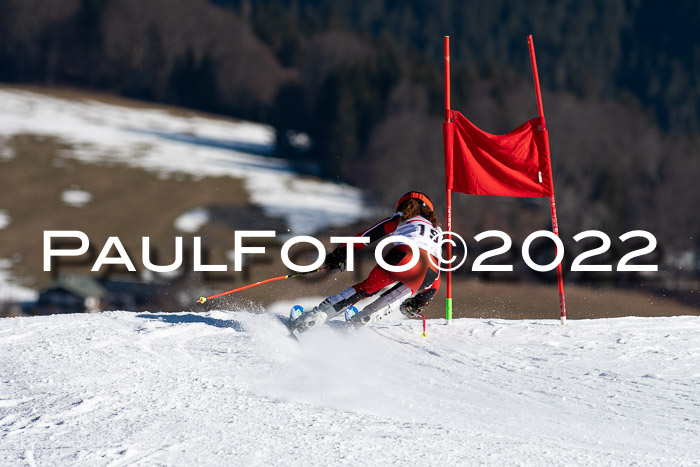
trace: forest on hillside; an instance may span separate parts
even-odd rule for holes
[[[555,186],[562,234],[569,237],[587,229],[605,230],[612,238],[632,229],[649,229],[668,251],[700,251],[700,189],[700,43],[695,39],[700,25],[700,8],[691,0],[666,3],[644,0],[427,1],[368,0],[360,2],[311,0],[0,0],[0,82],[82,87],[269,123],[277,130],[279,155],[314,165],[324,176],[349,181],[366,190],[380,203],[390,205],[396,195],[414,187],[432,193],[437,202],[445,201],[441,128],[444,107],[442,56],[443,35],[451,35],[452,105],[488,133],[505,133],[537,114],[526,37],[534,36],[551,144]],[[469,235],[491,228],[523,232],[549,225],[545,201],[455,196],[455,229]],[[308,133],[313,145],[305,152],[291,144],[298,133]]]

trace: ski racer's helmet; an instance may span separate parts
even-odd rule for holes
[[[429,197],[425,194],[421,192],[417,191],[410,191],[401,196],[398,201],[396,205],[395,212],[401,211],[403,204],[412,199],[417,200],[421,206],[428,208],[430,211],[434,211],[432,202]]]

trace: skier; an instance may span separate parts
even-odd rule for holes
[[[433,210],[433,203],[423,192],[411,191],[401,196],[396,205],[395,213],[356,236],[368,237],[372,243],[389,234],[406,237],[418,247],[419,255],[418,262],[409,270],[401,272],[392,272],[376,265],[365,280],[337,294],[328,297],[306,314],[301,307],[296,306],[291,310],[292,328],[295,333],[303,332],[323,324],[330,319],[344,313],[346,320],[355,325],[365,325],[381,319],[385,316],[398,310],[408,317],[420,316],[421,311],[436,294],[440,286],[438,262],[441,231],[439,221]],[[402,266],[412,261],[413,253],[408,243],[397,240],[384,256],[385,263],[392,266]],[[332,270],[344,271],[348,253],[346,244],[336,248],[326,256],[325,265]],[[360,312],[353,305],[360,300],[372,296],[391,284],[396,284]],[[355,250],[363,248],[366,244],[353,244]]]

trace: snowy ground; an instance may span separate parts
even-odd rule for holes
[[[279,318],[286,310],[284,304],[261,315],[240,311],[171,314],[118,312],[4,319],[0,325],[0,465],[359,465],[698,465],[700,451],[700,317],[606,319],[571,322],[564,328],[555,321],[512,321],[461,319],[447,327],[442,320],[428,321],[428,338],[422,338],[420,321],[401,321],[345,334],[332,327],[307,334],[300,344],[291,339]]]
[[[156,109],[127,107],[85,99],[66,99],[33,92],[13,89],[0,89],[0,159],[10,159],[17,156],[6,143],[15,134],[31,134],[56,138],[71,145],[72,149],[63,151],[61,156],[86,162],[107,165],[118,164],[141,168],[165,177],[172,177],[183,173],[193,177],[226,176],[244,179],[251,201],[262,208],[268,215],[284,218],[292,234],[311,234],[328,226],[349,224],[359,219],[366,208],[360,191],[350,186],[307,177],[299,177],[285,160],[269,157],[274,151],[275,138],[272,128],[256,123],[180,115]],[[0,204],[0,209],[14,208]],[[69,195],[68,203],[77,195]]]
[[[12,269],[14,264],[11,259],[4,258],[0,258],[0,301],[15,301],[19,302],[24,301],[32,301],[37,299],[38,295],[35,290],[17,284],[12,275]]]

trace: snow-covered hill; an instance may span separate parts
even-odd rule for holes
[[[307,334],[300,344],[289,337],[282,319],[286,305],[265,312],[217,311],[207,313],[139,314],[126,312],[5,319],[0,322],[0,465],[391,465],[693,465],[700,462],[700,317],[636,318],[572,321],[564,328],[555,321],[510,321],[461,319],[447,327],[442,320],[428,321],[428,338],[422,338],[420,321],[401,321],[345,334],[332,327]]]
[[[257,123],[216,117],[186,110],[85,92],[0,86],[0,176],[0,231],[4,240],[0,245],[0,303],[36,300],[38,290],[25,288],[22,284],[39,288],[47,285],[41,261],[35,254],[41,250],[42,230],[86,230],[85,225],[98,226],[89,234],[92,242],[102,237],[116,236],[128,246],[130,241],[140,245],[141,238],[174,227],[173,236],[184,233],[195,234],[218,215],[211,208],[227,209],[237,205],[241,211],[228,210],[227,216],[236,220],[236,228],[243,230],[263,228],[265,217],[272,219],[279,239],[292,235],[313,235],[328,228],[352,224],[373,213],[361,190],[346,184],[300,174],[288,160],[274,157],[276,140],[273,127]],[[177,180],[235,178],[242,187],[233,200],[212,188],[182,183],[179,201],[171,201],[167,194],[173,185],[142,192],[144,181],[116,170],[125,167],[140,169],[163,179]],[[181,205],[186,193],[203,190],[211,194],[201,197],[203,205]],[[105,181],[107,188],[98,195],[81,186],[82,182]],[[87,175],[71,166],[76,160],[83,166],[100,166],[104,171]],[[142,222],[118,232],[116,227],[131,223],[135,219],[150,219],[150,223]],[[231,221],[219,213],[219,224],[231,229]],[[13,161],[30,161],[20,168],[7,166]],[[170,201],[170,210],[181,209],[180,215],[161,208]],[[10,178],[21,180],[11,187],[5,186]],[[221,257],[230,247],[220,242]],[[44,164],[51,167],[50,172],[39,170]],[[126,197],[123,187],[134,187]],[[170,248],[171,239],[165,238],[161,241]],[[141,206],[135,211],[128,210],[135,203]],[[204,244],[215,242],[205,238]],[[68,205],[69,211],[59,211]]]
[[[272,127],[256,123],[209,117],[180,110],[145,107],[145,104],[131,105],[101,102],[91,98],[64,97],[14,88],[0,88],[0,160],[16,157],[8,143],[13,136],[27,134],[55,138],[67,145],[61,152],[61,157],[110,166],[119,165],[141,168],[164,177],[186,174],[192,177],[233,177],[242,179],[251,201],[269,215],[283,217],[293,234],[311,234],[329,226],[350,224],[366,215],[366,208],[361,191],[350,186],[310,177],[300,177],[286,160],[271,157],[275,148],[275,136]],[[0,209],[9,209],[18,207],[0,205]],[[4,217],[0,213],[0,226]]]

